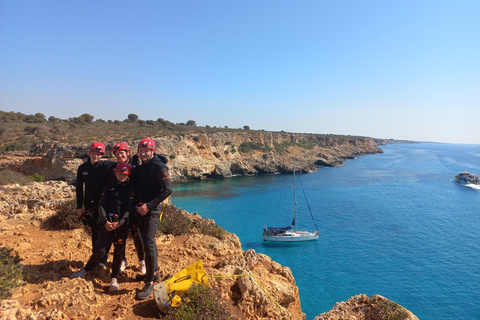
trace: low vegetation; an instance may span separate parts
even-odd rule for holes
[[[392,301],[388,300],[389,301],[379,302],[378,307],[370,310],[366,315],[366,319],[370,319],[372,320],[376,319],[389,320],[406,320],[409,316],[407,310],[398,304]]]
[[[6,299],[10,298],[17,288],[21,286],[23,282],[23,275],[21,267],[18,264],[21,260],[17,252],[10,248],[1,247],[0,250],[0,299]]]
[[[173,309],[171,313],[164,317],[165,320],[233,320],[226,306],[220,302],[220,295],[213,289],[202,284],[194,284],[189,289],[182,297],[182,304],[177,309]]]
[[[17,172],[7,169],[0,171],[0,185],[6,185],[13,184],[26,185],[32,182],[33,179],[30,177],[21,173]]]
[[[202,234],[212,236],[220,240],[225,239],[225,231],[222,227],[215,224],[214,220],[208,219],[197,219],[193,221],[190,219],[189,214],[173,205],[166,205],[161,220],[159,224],[158,231],[163,234],[170,234],[176,236],[184,234],[192,233],[194,228],[195,228],[197,232]]]
[[[161,220],[159,224],[158,231],[163,234],[170,234],[174,236],[179,236],[185,234],[193,233],[194,229],[199,233],[206,235],[212,236],[220,240],[225,238],[225,231],[222,227],[217,225],[212,219],[198,219],[194,222],[190,219],[189,214],[173,205],[166,205],[163,212]],[[72,199],[57,206],[55,214],[46,219],[43,223],[43,228],[51,230],[70,230],[84,227],[76,212],[76,199]],[[89,228],[88,227],[84,229],[89,233]]]
[[[135,114],[129,114],[123,121],[115,120],[94,119],[94,115],[84,114],[77,117],[62,119],[51,116],[47,118],[43,113],[37,113],[33,115],[27,115],[20,112],[6,112],[0,110],[0,153],[23,151],[38,154],[44,153],[53,148],[56,142],[71,144],[88,144],[95,140],[100,141],[112,141],[112,133],[118,133],[114,140],[139,140],[145,137],[156,138],[174,134],[180,139],[188,134],[197,134],[201,133],[208,134],[220,132],[251,132],[250,126],[245,125],[241,128],[230,128],[226,126],[198,126],[195,120],[188,120],[184,123],[174,123],[159,117],[155,120],[142,120]],[[288,147],[293,145],[303,148],[310,149],[317,145],[324,147],[327,140],[335,140],[338,144],[353,143],[358,137],[327,134],[311,134],[305,141],[289,141],[273,146],[267,146],[252,142],[245,142],[236,147],[232,146],[228,153],[246,153],[256,150],[263,152],[273,151],[280,153],[286,153]]]
[[[76,199],[72,199],[59,205],[56,209],[56,214],[50,217],[43,222],[43,227],[50,230],[70,230],[84,227],[83,224],[79,218],[76,212]]]
[[[27,115],[20,112],[6,112],[0,110],[0,154],[10,151],[25,151],[35,153],[45,152],[52,148],[55,142],[62,142],[70,144],[89,143],[94,140],[105,141],[109,140],[114,132],[121,132],[122,140],[140,140],[146,136],[151,137],[153,132],[158,137],[173,133],[180,136],[190,133],[209,133],[231,131],[250,131],[250,126],[235,129],[226,127],[208,126],[203,127],[197,126],[196,121],[190,119],[184,123],[174,123],[161,118],[154,120],[143,120],[134,114],[129,114],[124,121],[96,119],[92,115],[86,114],[67,119],[62,119],[51,116],[47,119],[43,113],[37,113],[33,115]]]
[[[158,231],[163,234],[170,234],[176,236],[189,233],[193,227],[193,222],[179,209],[173,205],[166,205],[163,211],[162,219],[159,224]]]
[[[210,219],[200,219],[194,222],[194,224],[195,228],[202,234],[212,236],[220,240],[224,240],[225,238],[225,231],[222,227],[215,224],[214,220]]]

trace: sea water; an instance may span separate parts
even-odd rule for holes
[[[213,219],[226,230],[239,236],[244,250],[251,249],[269,256],[275,261],[291,269],[299,289],[302,309],[310,320],[333,307],[335,303],[361,293],[369,296],[379,294],[409,309],[422,320],[480,319],[480,191],[455,183],[455,175],[466,170],[480,175],[480,145],[466,145],[422,143],[381,146],[385,153],[363,156],[346,162],[340,167],[320,168],[309,174],[297,174],[296,198],[298,203],[298,227],[313,231],[315,226],[310,215],[310,209],[321,234],[317,241],[298,243],[265,243],[261,237],[264,226],[288,226],[293,219],[293,175],[278,175],[243,177],[175,184],[172,202],[177,206],[190,212],[198,212],[201,216]]]

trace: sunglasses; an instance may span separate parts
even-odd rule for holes
[[[105,150],[101,147],[93,147],[95,148],[91,148],[91,151],[95,151],[100,152]]]

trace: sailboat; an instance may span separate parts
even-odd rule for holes
[[[264,241],[285,242],[296,242],[317,240],[320,234],[314,220],[316,230],[312,232],[297,229],[297,211],[296,207],[297,203],[296,198],[296,187],[295,164],[295,160],[293,160],[293,167],[294,189],[294,218],[292,222],[292,225],[284,227],[264,227],[264,229],[262,237]],[[311,212],[310,208],[309,206],[310,214]],[[313,220],[313,214],[312,217]]]

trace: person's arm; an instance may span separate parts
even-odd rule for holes
[[[119,221],[119,226],[122,226],[128,219],[132,208],[134,203],[134,189],[132,188],[129,193],[129,197],[127,203],[127,205],[121,219]]]
[[[103,189],[99,203],[99,211],[101,220],[105,225],[108,221],[107,218],[107,214],[106,210],[107,206],[107,197],[106,195],[108,191],[108,189],[107,187],[103,187],[105,188]]]
[[[77,215],[80,217],[83,213],[84,212],[83,207],[84,196],[83,191],[83,186],[84,186],[82,174],[79,167],[77,170],[76,181],[76,186],[75,188],[76,192],[77,208],[76,206]]]
[[[162,167],[158,172],[156,176],[156,178],[161,187],[162,191],[159,195],[146,204],[149,210],[158,206],[158,205],[172,194],[172,187],[171,180],[169,176],[168,170],[166,167]]]

